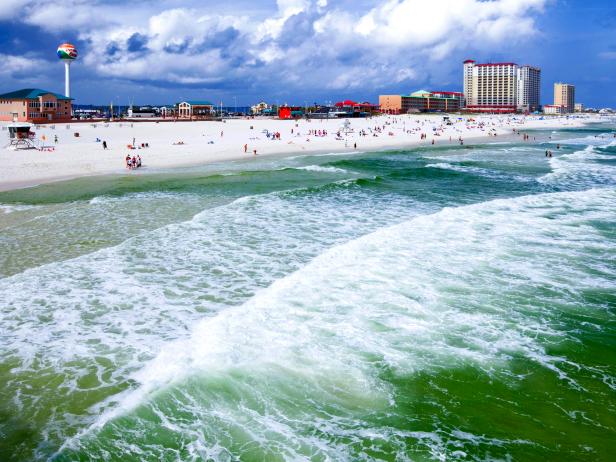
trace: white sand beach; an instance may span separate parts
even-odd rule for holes
[[[198,165],[208,163],[252,158],[264,155],[319,152],[362,151],[411,146],[421,144],[432,145],[459,144],[460,137],[466,144],[483,137],[511,135],[514,129],[522,131],[531,129],[575,127],[594,120],[591,116],[569,117],[548,117],[512,115],[450,116],[451,125],[446,124],[442,115],[421,115],[412,114],[395,116],[384,115],[367,119],[349,119],[350,126],[345,135],[344,119],[318,120],[238,119],[219,121],[167,122],[139,122],[123,121],[107,123],[78,123],[38,126],[33,128],[40,143],[45,149],[14,150],[3,148],[10,142],[5,123],[0,134],[0,190],[9,190],[76,177],[105,174],[132,174],[125,167],[126,154],[142,156],[144,170]],[[280,139],[266,136],[268,132],[280,134]],[[128,149],[134,140],[137,149]],[[107,143],[108,149],[103,150],[102,141]],[[142,149],[141,145],[146,143],[150,146]]]

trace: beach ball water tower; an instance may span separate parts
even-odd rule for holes
[[[77,50],[72,44],[68,43],[63,43],[58,47],[57,52],[58,57],[65,65],[65,96],[70,98],[70,66],[71,62],[75,60],[78,55]]]

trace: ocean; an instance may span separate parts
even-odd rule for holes
[[[534,142],[507,139],[485,144],[418,147],[406,150],[270,157],[201,167],[77,179],[0,194],[0,461],[196,461],[613,460],[616,443],[616,126],[605,123],[574,129],[529,132]]]

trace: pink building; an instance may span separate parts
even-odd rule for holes
[[[72,116],[72,99],[59,94],[39,89],[24,89],[0,95],[0,121],[14,121],[40,123],[69,121]]]

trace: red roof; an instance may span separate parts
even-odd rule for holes
[[[466,107],[478,107],[476,108],[483,107],[517,107],[514,105],[500,105],[489,104],[485,105],[470,105]]]
[[[351,100],[346,100],[344,101],[335,103],[336,108],[337,107],[341,107],[354,106],[359,104]]]
[[[445,94],[454,95],[458,95],[460,96],[464,94],[465,93],[460,92],[456,92],[440,91],[433,91],[430,93],[435,94]]]
[[[468,59],[464,61],[464,64],[470,63],[474,63],[477,62],[471,59]]]
[[[495,66],[513,66],[518,64],[510,62],[506,62],[504,63],[493,63],[477,64],[478,67]]]

